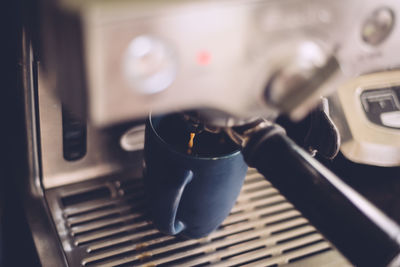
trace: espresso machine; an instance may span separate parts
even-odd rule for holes
[[[350,162],[382,168],[394,168],[400,165],[400,61],[398,55],[400,32],[397,22],[400,6],[397,0],[369,1],[287,0],[160,1],[120,0],[114,1],[40,0],[22,6],[20,103],[23,116],[24,143],[26,168],[18,173],[23,208],[40,265],[49,266],[350,266],[400,266],[400,227],[397,221],[383,211],[337,176],[317,158],[332,162],[338,153]],[[236,205],[219,229],[205,238],[193,240],[164,235],[156,230],[146,216],[142,177],[144,121],[150,112],[157,114],[180,112],[188,123],[212,132],[224,131],[243,148],[243,153],[250,168]],[[283,117],[292,123],[310,120],[302,144],[291,140],[289,131],[281,121]]]

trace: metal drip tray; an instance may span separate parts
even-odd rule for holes
[[[349,265],[290,203],[258,173],[254,170],[249,170],[242,191],[234,208],[219,229],[203,239],[191,240],[165,235],[156,230],[147,219],[145,211],[142,179],[124,176],[103,178],[48,190],[46,197],[70,266],[245,266],[279,266],[284,264],[303,266],[344,266]]]

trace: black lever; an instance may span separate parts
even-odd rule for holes
[[[354,264],[358,266],[400,266],[400,227],[371,203],[298,146],[273,124],[252,134],[245,146],[243,152],[245,159],[250,166],[256,168],[290,201],[301,211],[306,218]]]

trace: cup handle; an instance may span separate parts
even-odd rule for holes
[[[165,185],[160,189],[163,196],[164,196],[162,200],[156,200],[156,208],[157,214],[154,214],[156,226],[160,229],[159,230],[167,234],[174,235],[178,234],[185,229],[185,224],[181,221],[176,218],[177,213],[180,201],[183,194],[185,188],[188,183],[190,183],[193,177],[193,172],[190,170],[184,170],[178,174],[177,183]],[[157,195],[152,197],[157,198]]]

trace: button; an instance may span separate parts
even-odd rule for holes
[[[133,90],[139,93],[146,94],[154,94],[162,91],[168,88],[172,84],[176,77],[177,71],[177,58],[175,53],[171,46],[161,39],[151,36],[143,35],[133,39],[129,45],[125,54],[123,65],[123,69],[125,78]]]
[[[383,125],[388,126],[386,127],[396,128],[400,129],[400,111],[396,111],[394,112],[382,113],[380,117]]]
[[[64,150],[64,158],[69,161],[75,161],[81,159],[85,153],[84,152],[84,151],[77,149],[70,149],[72,148]]]
[[[145,125],[140,125],[138,126],[132,127],[132,128],[128,130],[121,136],[120,140],[120,144],[122,148],[126,151],[130,151],[130,152],[134,151],[143,150],[144,148]]]
[[[70,130],[64,131],[64,138],[67,139],[67,140],[80,138],[83,134],[82,130],[80,129],[72,129]]]
[[[370,121],[378,125],[393,128],[400,128],[400,103],[396,91],[394,91],[399,89],[395,87],[393,88],[386,88],[370,90],[366,91],[361,94],[361,102],[367,117]]]
[[[63,127],[62,131],[63,137],[63,155],[65,160],[70,161],[74,161],[78,160],[82,158],[86,155],[86,124],[78,119],[64,108],[62,108],[62,119]]]
[[[361,98],[364,109],[367,113],[378,114],[399,110],[400,106],[399,107],[399,102],[395,93],[395,92],[389,89],[379,89],[371,91],[364,92],[361,96]]]
[[[395,17],[393,12],[390,8],[386,7],[381,7],[373,12],[366,20],[362,28],[362,33],[361,31],[363,41],[371,45],[375,46],[381,44],[391,33],[394,26],[395,21]]]

